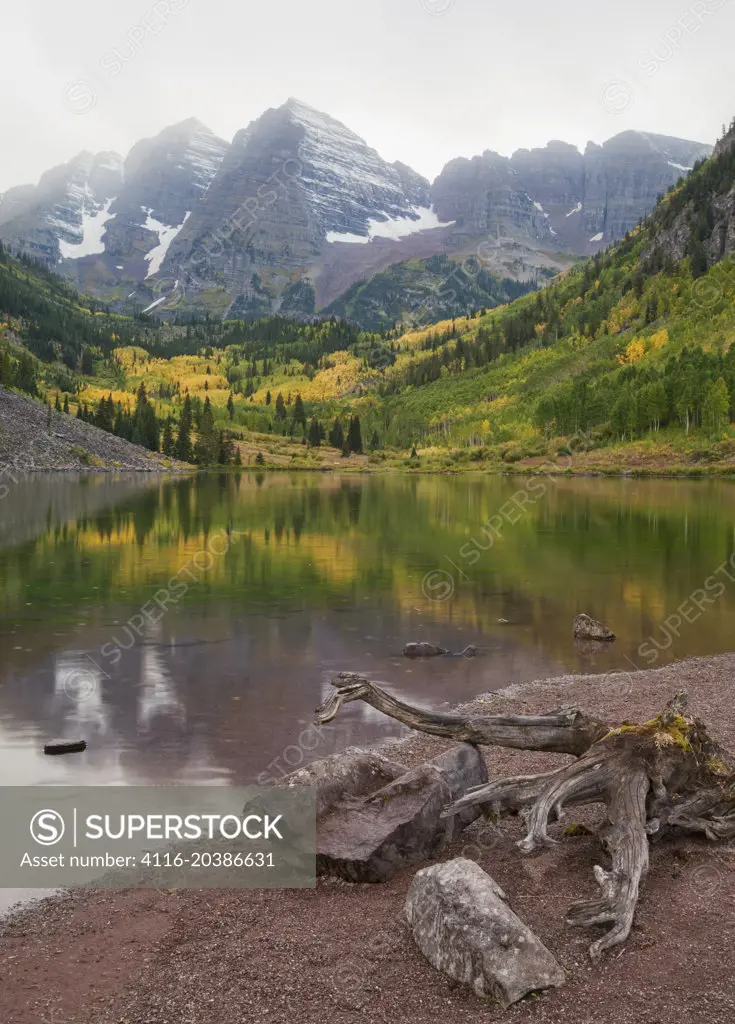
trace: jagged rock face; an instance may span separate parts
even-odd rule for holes
[[[111,295],[124,284],[127,291],[159,269],[169,242],[208,188],[223,158],[228,144],[214,136],[206,127],[193,119],[163,130],[156,138],[143,140],[134,146],[125,162],[115,153],[81,154],[69,163],[44,174],[38,186],[9,190],[0,205],[0,236],[18,248],[22,248],[50,264],[85,290]]]
[[[557,207],[566,212],[574,207],[584,196],[584,159],[575,146],[559,141],[550,141],[546,147],[529,150],[521,149],[514,153],[510,162],[524,189],[547,211]]]
[[[619,239],[653,209],[658,196],[701,159],[709,155],[711,147],[693,142],[638,132],[624,132],[600,146],[590,142],[583,156],[575,147],[555,140],[543,148],[517,151],[510,159],[488,152],[471,160],[454,160],[447,165],[432,187],[432,196],[441,217],[457,220],[455,231],[473,235],[485,234],[505,236],[508,241],[544,248],[561,249],[585,255]]]
[[[0,196],[0,225],[12,220],[31,206],[36,195],[36,186],[30,185],[12,187]]]
[[[129,218],[134,222],[144,223],[146,218],[140,216],[141,211],[150,210],[153,218],[168,226],[179,226],[196,205],[211,183],[223,159],[228,145],[214,135],[203,125],[193,119],[166,129],[155,138],[143,140],[135,145],[127,157],[124,167],[124,184],[112,209],[116,220]]]
[[[355,285],[407,260],[472,255],[489,274],[530,284],[621,237],[654,207],[656,198],[711,149],[698,143],[628,131],[600,146],[590,143],[583,156],[575,147],[559,141],[506,158],[492,152],[449,162],[432,186],[405,164],[387,162],[342,123],[294,99],[268,111],[226,144],[193,118],[136,144],[124,162],[115,154],[84,154],[44,175],[38,185],[13,188],[0,197],[0,238],[46,261],[83,290],[103,297],[118,310],[182,308],[223,315],[252,317],[278,312],[299,317],[329,307]]]
[[[295,157],[302,167],[294,169],[294,184],[313,211],[321,235],[335,234],[351,234],[368,237],[370,220],[384,221],[413,216],[413,207],[429,205],[429,182],[403,164],[395,165],[386,162],[360,138],[339,122],[295,100],[290,100],[278,113],[277,125],[284,126],[287,133],[296,143]]]
[[[191,119],[166,129],[153,139],[143,140],[134,146],[125,162],[123,186],[111,207],[112,216],[107,225],[104,240],[104,259],[78,261],[73,267],[65,267],[67,273],[74,273],[78,284],[92,291],[101,274],[111,275],[115,286],[123,283],[126,297],[134,297],[138,285],[158,273],[169,246],[209,187],[229,146],[198,121]]]
[[[125,294],[158,273],[169,247],[211,184],[228,148],[227,144],[194,118],[168,128],[152,139],[145,139],[135,145],[125,160],[122,183],[111,205],[103,239],[103,258],[99,252],[64,264],[61,269],[85,290],[97,291],[101,285],[114,288],[124,283]]]
[[[590,143],[585,153],[586,180],[582,214],[585,230],[591,237],[601,232],[604,244],[620,239],[651,211],[658,197],[692,168],[697,161],[710,155],[713,148],[701,144],[647,133],[630,131],[616,136],[600,147]]]
[[[719,156],[729,152],[735,147],[735,119],[730,128],[716,144],[713,155]]]
[[[67,164],[54,168],[43,175],[37,186],[26,186],[9,190],[0,201],[0,234],[4,240],[46,262],[55,264],[62,256],[64,247],[82,244],[85,224],[92,223],[92,230],[120,189],[122,180],[122,158],[114,153],[102,153],[95,155],[84,151]]]
[[[697,247],[695,232],[709,268],[735,252],[735,121],[730,129],[716,145],[709,169],[711,171],[709,193],[705,195],[700,194],[695,201],[685,188],[659,211],[651,243],[646,250],[646,256],[662,258],[675,262],[692,253],[692,249]],[[706,308],[715,305],[723,296],[722,279],[714,278],[695,282],[697,302]]]
[[[579,218],[575,215],[583,208],[585,196],[585,159],[575,147],[563,142],[553,141],[543,148],[516,151],[511,158],[511,164],[522,186],[546,218],[553,241],[553,248],[563,247],[572,252],[585,252],[587,247],[587,237],[580,238],[577,229]]]
[[[455,234],[470,237],[507,237],[532,243],[548,243],[553,241],[547,218],[525,189],[509,160],[491,151],[486,152],[469,160],[462,158],[451,161],[437,178],[432,188],[432,197],[438,214],[442,220],[455,222]]]
[[[214,282],[223,282],[238,304],[263,294],[270,295],[272,308],[279,308],[300,276],[310,271],[330,244],[359,244],[399,221],[419,224],[420,210],[429,206],[429,183],[403,164],[389,164],[357,136],[339,122],[292,99],[282,107],[269,110],[245,130],[237,134],[212,187],[173,246],[164,269],[169,276],[185,280],[187,289],[195,294]]]

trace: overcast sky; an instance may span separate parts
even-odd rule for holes
[[[0,188],[36,181],[42,172],[85,149],[127,151],[136,140],[193,115],[227,139],[266,109],[294,96],[341,119],[389,160],[401,159],[432,179],[450,158],[493,149],[505,154],[560,138],[582,146],[633,127],[712,143],[735,114],[732,42],[735,25],[735,0],[576,0],[499,2],[495,0],[271,0],[127,0],[113,4],[90,0],[38,0],[34,3],[3,6],[0,72]]]

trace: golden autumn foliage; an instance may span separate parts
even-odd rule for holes
[[[653,334],[648,340],[648,349],[651,351],[656,351],[669,343],[669,334],[667,329],[663,327],[663,329]]]
[[[617,359],[621,365],[630,365],[635,363],[642,359],[646,351],[644,338],[636,337],[628,344],[622,353],[618,354]]]
[[[664,328],[647,338],[641,337],[635,337],[626,347],[623,353],[619,353],[616,360],[622,365],[631,365],[641,360],[646,353],[657,351],[669,343],[668,329]]]
[[[621,332],[630,322],[638,311],[638,303],[634,296],[628,295],[624,295],[615,307],[611,310],[607,320],[607,331],[611,334],[616,334]]]

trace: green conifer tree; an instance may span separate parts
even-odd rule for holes
[[[301,424],[303,428],[306,423],[306,417],[303,402],[300,393],[296,395],[293,407],[292,416],[294,423]]]
[[[310,447],[319,447],[321,443],[321,429],[318,421],[315,416],[311,421],[309,431],[308,439]]]
[[[354,453],[362,453],[363,449],[361,434],[361,430],[359,417],[355,415],[351,418],[348,432],[347,441],[350,451]]]
[[[175,449],[175,454],[178,459],[184,462],[192,462],[193,454],[191,439],[192,419],[192,410],[191,401],[189,395],[187,394],[184,401],[179,422],[179,426]]]
[[[335,418],[335,419],[329,434],[329,442],[330,446],[341,450],[344,444],[344,432],[339,418]]]

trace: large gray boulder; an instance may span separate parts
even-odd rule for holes
[[[405,774],[407,770],[406,766],[390,760],[375,752],[356,750],[330,756],[303,767],[286,776],[279,785],[286,787],[311,787],[316,788],[317,820],[329,814],[334,808],[348,800],[370,795]]]
[[[452,802],[456,801],[471,788],[486,784],[489,780],[486,763],[479,748],[469,743],[463,743],[452,747],[427,763],[440,774],[449,787]],[[482,810],[480,806],[473,806],[462,810],[450,820],[453,821],[455,834],[480,817]]]
[[[450,862],[425,868],[416,874],[407,897],[406,914],[414,939],[422,953],[435,968],[455,980],[471,987],[478,996],[493,998],[505,1008],[531,992],[563,985],[565,978],[564,971],[550,952],[506,903],[506,896],[494,880],[473,861],[458,857]]]
[[[317,833],[317,874],[337,876],[349,881],[378,883],[389,879],[406,866],[419,863],[439,853],[458,832],[478,816],[478,808],[471,808],[451,818],[442,818],[442,811],[469,788],[486,782],[488,777],[485,762],[477,748],[467,743],[452,748],[435,759],[409,771],[365,798],[346,800],[319,821]]]
[[[583,613],[577,615],[574,620],[573,632],[575,640],[588,641],[599,641],[610,642],[616,640],[616,635],[603,624],[587,615]]]

